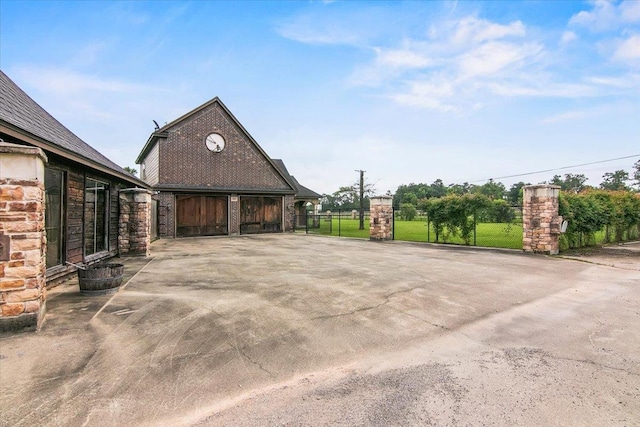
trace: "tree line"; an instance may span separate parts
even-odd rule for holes
[[[396,208],[410,210],[409,205],[416,209],[423,208],[426,200],[440,198],[447,196],[461,196],[467,194],[472,194],[486,197],[490,201],[501,200],[512,206],[522,206],[522,187],[531,183],[521,181],[512,185],[508,189],[502,182],[491,180],[481,185],[465,182],[461,184],[452,184],[446,185],[440,178],[431,183],[413,183],[399,185],[394,194],[387,192],[388,196],[393,196],[393,204]],[[604,173],[602,182],[596,187],[587,184],[588,178],[583,174],[573,174],[555,175],[546,183],[560,186],[561,190],[568,193],[578,194],[590,190],[626,191],[631,192],[635,191],[640,192],[640,159],[634,164],[632,173],[622,170]],[[359,209],[359,183],[348,186],[340,187],[335,193],[323,195],[321,202],[324,210],[344,210]],[[369,198],[376,193],[373,185],[365,182],[364,189],[364,209],[369,209]]]

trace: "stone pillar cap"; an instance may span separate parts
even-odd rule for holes
[[[48,162],[48,159],[46,155],[43,150],[37,147],[26,146],[17,144],[10,143],[2,141],[0,144],[0,153],[12,154],[35,155],[41,158],[44,162]]]

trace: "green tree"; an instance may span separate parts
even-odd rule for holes
[[[603,189],[612,191],[623,190],[628,190],[626,183],[629,179],[629,174],[624,170],[616,170],[614,173],[608,172],[603,175],[603,180],[600,186]]]
[[[416,217],[417,213],[416,207],[413,204],[409,203],[402,203],[400,207],[400,216],[403,220],[410,221],[411,221]]]
[[[639,160],[634,163],[633,179],[635,180],[635,187],[636,185],[638,191],[640,191],[640,160]]]
[[[516,206],[514,205],[522,206],[523,190],[522,190],[524,186],[529,184],[523,182],[519,182],[512,185],[509,189],[507,195],[507,199],[511,205]]]
[[[346,210],[359,209],[359,184],[355,184],[350,186],[343,186],[330,195],[326,194],[322,196],[321,201],[323,210]],[[370,198],[375,192],[375,187],[371,184],[365,181],[364,188],[364,193],[363,208],[367,210],[370,206]]]
[[[130,174],[135,176],[137,173],[138,172],[137,169],[126,166],[123,169]]]
[[[436,179],[429,187],[429,195],[428,193],[426,197],[442,197],[446,195],[447,193],[447,187],[446,187],[441,179]]]
[[[423,201],[422,206],[435,230],[437,242],[441,238],[446,243],[450,235],[455,236],[460,235],[467,245],[470,244],[473,228],[473,221],[474,213],[488,207],[490,202],[488,198],[481,194],[470,194],[458,195],[452,194],[444,197],[427,199]]]
[[[560,186],[561,190],[569,192],[578,193],[585,189],[585,184],[588,179],[584,174],[569,174],[564,174],[564,178],[561,178],[560,175],[554,175],[550,183],[551,184]]]
[[[447,194],[454,194],[461,195],[471,193],[473,192],[475,187],[473,184],[469,184],[468,182],[464,182],[461,186],[461,184],[450,184],[447,189]]]
[[[491,179],[486,183],[481,186],[476,187],[476,192],[485,196],[492,200],[503,199],[506,191],[505,185],[500,182],[495,182]]]
[[[411,183],[407,185],[400,185],[397,189],[394,195],[393,204],[394,206],[399,207],[403,203],[412,203],[416,206],[417,201],[422,199],[431,197],[431,187],[427,184],[422,183],[414,184],[416,183]]]
[[[412,192],[407,192],[409,193],[405,193],[403,197],[401,206],[404,204],[410,204],[414,206],[417,204],[418,198],[416,194]]]

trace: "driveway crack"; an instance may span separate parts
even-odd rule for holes
[[[612,366],[598,363],[594,361],[583,359],[576,359],[556,356],[550,355],[545,356],[555,360],[561,360],[580,363],[587,364],[602,368],[626,373],[633,376],[640,377],[640,373],[633,372],[627,369]]]
[[[341,313],[330,315],[315,316],[309,320],[320,320],[349,316],[361,312],[375,309],[387,304],[390,302],[390,298],[398,294],[410,292],[421,287],[414,287],[412,288],[393,292],[385,296],[385,300],[377,305],[361,307],[348,312]],[[438,324],[433,326],[439,326]]]
[[[237,347],[236,346],[236,350],[251,363],[256,366],[261,370],[271,376],[273,376],[273,374],[262,366],[263,365],[254,360],[245,352],[243,348]]]

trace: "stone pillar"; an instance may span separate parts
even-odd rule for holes
[[[290,232],[295,230],[295,210],[294,205],[295,203],[293,195],[288,195],[283,197],[284,207],[283,231]]]
[[[558,199],[560,187],[553,185],[530,185],[524,187],[523,202],[523,251],[528,252],[541,253],[553,255],[558,254],[559,250],[559,238],[562,219],[558,214]]]
[[[42,325],[46,310],[46,236],[44,220],[44,165],[48,160],[42,149],[5,143],[0,143],[0,333],[27,330],[36,330]]]
[[[151,232],[151,198],[152,192],[148,190],[139,188],[122,189],[119,194],[120,206],[118,246],[120,255],[137,256],[150,256]]]
[[[231,194],[229,201],[230,205],[229,209],[228,228],[229,234],[234,236],[240,234],[240,206],[239,195],[235,194]]]
[[[370,240],[392,240],[393,209],[392,204],[393,198],[389,196],[378,196],[370,199]]]

